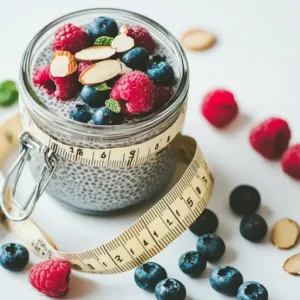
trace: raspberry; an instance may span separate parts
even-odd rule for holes
[[[79,85],[77,76],[76,72],[72,74],[65,77],[52,77],[52,79],[56,85],[56,89],[54,95],[57,99],[64,101],[68,100],[74,97],[78,93],[78,89]]]
[[[78,65],[77,70],[77,74],[78,76],[88,67],[92,64],[91,62],[87,61],[81,61]]]
[[[32,286],[40,292],[49,297],[57,298],[66,295],[68,291],[68,287],[69,279],[71,272],[70,266],[66,260],[57,258],[41,262],[31,268],[29,276],[29,280]]]
[[[126,106],[130,114],[136,114],[149,111],[153,108],[155,97],[154,89],[154,85],[146,74],[140,71],[135,71],[126,74],[121,77],[114,85],[111,92],[110,97],[116,100],[122,99],[127,101]]]
[[[167,86],[162,86],[159,85],[155,86],[155,103],[154,105],[157,110],[161,108],[170,100],[173,95],[173,90],[171,87]]]
[[[139,46],[144,47],[151,55],[154,51],[156,46],[155,42],[152,38],[150,34],[147,30],[142,27],[138,26],[133,26],[128,29],[128,31],[127,35],[134,39],[135,43],[135,46]]]
[[[252,130],[249,137],[250,142],[252,147],[259,153],[264,157],[268,159],[276,159],[280,158],[286,149],[288,145],[291,135],[291,133],[287,122],[279,118],[270,118],[255,126]]]
[[[283,171],[288,175],[296,179],[300,180],[300,144],[296,144],[292,146],[291,146],[283,155],[281,163]]]
[[[45,90],[47,94],[53,96],[55,92],[56,88],[55,84],[51,78],[50,70],[50,66],[49,64],[47,65],[42,67],[36,70],[34,75],[33,78],[33,82],[35,86],[41,87]]]
[[[55,36],[53,44],[53,50],[61,50],[68,51],[74,54],[75,53],[91,45],[91,41],[89,35],[83,30],[79,27],[76,26],[72,24],[67,24],[59,28],[55,34]]]
[[[226,90],[218,89],[207,94],[204,98],[202,105],[202,113],[209,123],[218,128],[222,128],[229,124],[236,116],[238,112],[238,106],[236,102],[232,93]]]

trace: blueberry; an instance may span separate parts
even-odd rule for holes
[[[74,120],[82,123],[86,123],[90,121],[92,119],[93,115],[91,110],[87,105],[83,104],[76,104],[76,105],[72,107],[70,114],[70,118]]]
[[[262,285],[259,283],[251,281],[245,283],[239,287],[237,295],[237,300],[268,300],[268,292],[266,288]]]
[[[128,67],[134,70],[145,70],[148,64],[149,60],[149,55],[146,49],[142,47],[135,47],[124,54],[121,59],[123,63],[125,63],[127,67]]]
[[[91,107],[94,108],[98,108],[102,106],[104,106],[106,100],[109,99],[110,95],[110,90],[105,90],[101,91],[92,86],[84,86],[81,91],[80,95],[84,103],[85,103]]]
[[[134,274],[134,278],[136,283],[140,288],[145,290],[149,292],[154,292],[155,290],[156,285],[162,280],[167,278],[167,274],[164,268],[158,264],[157,264],[153,262],[147,262],[137,267]]]
[[[167,62],[163,61],[159,62],[154,62],[151,66],[151,67],[147,69],[146,73],[149,77],[155,84],[168,85],[173,84],[174,82],[174,72],[172,66],[170,66]]]
[[[93,121],[95,125],[117,125],[122,123],[123,119],[123,115],[110,111],[106,106],[102,106],[95,112],[93,117]]]
[[[212,262],[216,261],[221,258],[224,254],[226,249],[224,241],[218,236],[214,234],[206,234],[201,236],[200,236],[197,242],[197,251],[208,261]]]
[[[158,283],[155,289],[155,293],[156,299],[161,300],[184,300],[186,297],[186,289],[184,285],[179,281],[175,279],[170,278],[162,280]]]
[[[155,54],[151,56],[150,61],[150,65],[151,65],[155,62],[159,62],[167,60],[166,59],[166,57],[164,56],[162,56],[158,54]]]
[[[29,253],[27,249],[23,246],[19,244],[11,243],[7,243],[9,244],[4,244],[0,249],[0,263],[2,267],[8,270],[13,271],[19,271],[23,269],[27,264],[29,260]]]
[[[190,230],[195,234],[199,236],[209,233],[214,233],[216,230],[218,226],[219,222],[217,217],[215,213],[208,209],[205,209],[202,213],[190,227]]]
[[[236,269],[232,267],[228,266],[222,266],[213,270],[210,275],[210,283],[213,289],[218,292],[225,295],[230,296],[236,296],[237,294],[238,289],[243,283],[243,277],[241,273]]]
[[[257,214],[252,214],[247,216],[246,216],[241,220],[240,227],[240,232],[243,237],[248,240],[252,242],[258,242],[260,241],[266,236],[268,228],[266,221],[259,215]]]
[[[258,191],[253,187],[248,185],[241,185],[237,187],[231,192],[229,200],[231,208],[235,213],[242,215],[245,215],[253,213],[259,208],[261,201],[260,195]]]
[[[180,257],[179,262],[179,266],[182,272],[192,277],[196,277],[200,275],[205,269],[207,264],[207,262],[198,252],[194,251],[190,251],[185,253]]]
[[[105,36],[114,37],[118,35],[118,30],[119,32],[118,26],[114,19],[107,17],[102,16],[93,20],[87,27],[87,31],[90,37],[95,40],[96,39],[101,36]]]

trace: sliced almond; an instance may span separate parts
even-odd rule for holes
[[[124,24],[120,27],[120,33],[123,34],[127,34],[128,32],[127,26]]]
[[[277,248],[282,249],[289,249],[293,247],[297,242],[299,235],[299,227],[297,223],[290,219],[287,218],[277,221],[273,229],[272,234],[272,242]]]
[[[123,75],[127,73],[132,72],[133,70],[125,65],[124,63],[120,61],[121,67],[121,73],[120,71],[119,75]]]
[[[123,33],[115,37],[111,44],[111,47],[115,49],[118,52],[124,52],[129,50],[134,47],[134,40],[130,37]]]
[[[206,50],[210,48],[214,45],[216,41],[216,37],[211,33],[201,29],[193,29],[184,33],[180,40],[182,45],[188,49],[194,51],[201,51]]]
[[[113,48],[109,46],[94,46],[87,48],[80,51],[75,54],[75,58],[78,60],[89,61],[95,61],[107,59],[114,55],[116,52],[117,51]]]
[[[90,66],[85,69],[80,75],[79,80],[82,84],[87,85],[92,85],[99,84],[113,78],[114,77],[118,75],[121,71],[122,70],[120,62],[117,60],[104,60],[106,61],[101,61]]]
[[[67,51],[63,51],[57,50],[59,51],[55,51],[52,60],[50,67],[50,71],[52,76],[55,77],[64,77],[69,75],[73,73],[77,70],[77,63],[75,58],[72,53],[71,53]]]
[[[287,259],[284,264],[283,267],[284,271],[285,271],[290,274],[295,275],[300,275],[300,253],[295,255],[294,255]]]

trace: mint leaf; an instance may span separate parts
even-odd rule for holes
[[[105,101],[105,106],[110,110],[115,113],[120,113],[121,111],[121,107],[119,103],[114,99],[111,98]]]
[[[99,37],[95,40],[94,45],[95,46],[111,46],[111,44],[114,38],[106,36],[102,36],[100,37]]]
[[[99,85],[95,86],[95,89],[98,91],[104,91],[111,90],[111,87],[107,86],[107,85],[105,82]]]
[[[16,102],[17,102],[18,98],[18,91],[14,90],[12,91],[4,90],[0,89],[0,106],[1,106],[5,107],[10,106]]]
[[[0,90],[7,91],[16,91],[17,89],[15,82],[11,80],[7,80],[3,82],[2,82],[0,86]]]

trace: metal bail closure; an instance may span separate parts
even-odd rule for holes
[[[14,164],[10,169],[5,179],[2,189],[0,197],[0,202],[1,208],[3,212],[7,218],[13,221],[22,221],[28,218],[32,213],[37,202],[49,183],[55,171],[57,164],[57,160],[55,154],[51,149],[46,146],[41,146],[39,142],[34,139],[28,132],[22,132],[19,137],[19,148],[20,154],[17,160]],[[42,154],[45,163],[41,171],[37,180],[37,183],[34,189],[31,193],[26,203],[22,205],[13,199],[15,194],[18,182],[21,175],[26,162],[29,158],[30,153],[32,150],[37,151]],[[5,200],[5,196],[7,192],[9,186],[9,182],[14,176],[14,179],[11,190],[11,193],[14,205],[19,209],[19,216],[13,216],[10,212],[6,205]]]

